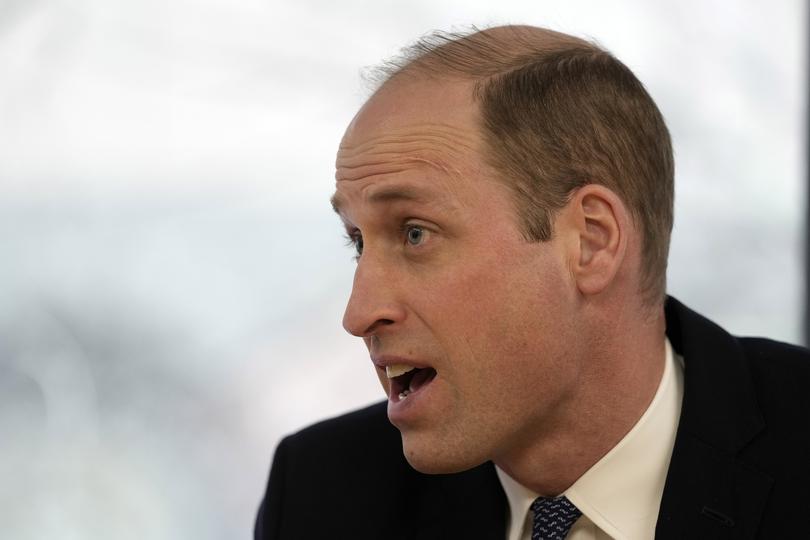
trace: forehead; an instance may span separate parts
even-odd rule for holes
[[[341,146],[358,143],[367,138],[424,124],[444,125],[471,131],[477,131],[478,115],[478,108],[473,98],[473,82],[457,79],[438,80],[405,75],[394,78],[385,84],[365,103],[346,130]]]
[[[480,134],[478,109],[472,98],[472,84],[466,81],[393,80],[384,86],[363,106],[347,129],[338,151],[336,165],[336,193],[332,201],[338,211],[361,195],[364,202],[393,200],[390,196],[372,194],[396,191],[409,195],[403,198],[416,200],[431,193],[457,194],[475,189],[475,180],[483,174],[482,141]]]

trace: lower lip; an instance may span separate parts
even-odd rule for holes
[[[400,422],[403,423],[414,420],[421,408],[425,407],[430,395],[430,390],[436,383],[437,376],[435,376],[430,381],[420,387],[414,392],[410,393],[404,400],[395,395],[389,396],[387,411],[389,419],[392,423],[398,426]]]

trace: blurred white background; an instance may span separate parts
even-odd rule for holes
[[[0,0],[0,520],[3,539],[216,539],[249,537],[274,447],[281,436],[315,420],[363,405],[382,396],[361,342],[343,333],[339,323],[354,267],[327,199],[333,190],[333,156],[343,130],[366,95],[358,73],[430,29],[512,22],[536,24],[596,39],[629,65],[647,86],[668,121],[675,142],[677,170],[676,223],[670,270],[670,292],[736,332],[800,341],[805,126],[805,8],[800,0],[767,3],[750,0],[654,2],[632,1],[368,1]]]

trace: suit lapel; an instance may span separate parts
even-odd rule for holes
[[[681,416],[656,528],[656,538],[754,538],[772,481],[769,477],[749,468],[737,459],[738,453],[765,427],[755,400],[750,376],[737,339],[670,297],[666,305],[667,333],[674,349],[685,359],[685,389]]]
[[[692,437],[680,439],[676,445],[667,479],[656,531],[656,539],[685,538],[754,538],[772,481],[765,475],[749,469],[733,460],[730,456]]]

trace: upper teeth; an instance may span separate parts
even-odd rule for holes
[[[415,367],[403,364],[394,364],[386,366],[386,376],[390,379],[404,374],[415,369]]]

